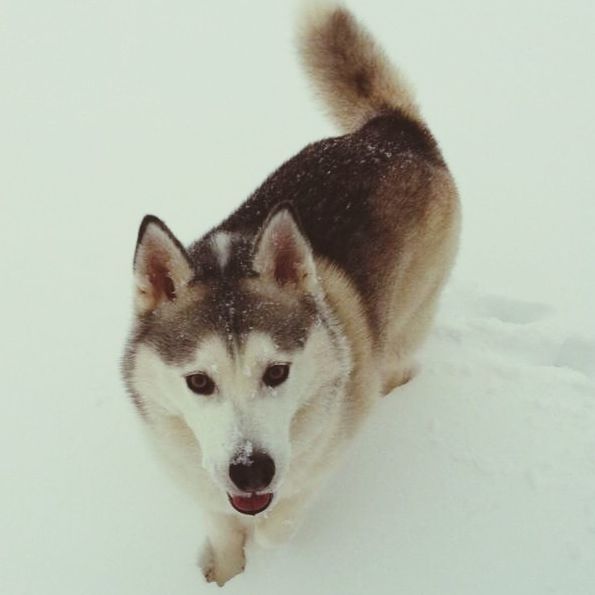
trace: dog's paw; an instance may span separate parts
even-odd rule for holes
[[[202,572],[204,577],[207,582],[214,582],[215,578],[214,577],[215,574],[214,569],[215,566],[213,550],[209,542],[206,542],[203,547],[198,559],[198,565]]]
[[[199,557],[198,564],[206,581],[210,583],[214,582],[220,587],[237,575],[244,571],[245,565],[245,559],[243,551],[239,552],[224,552],[217,555],[209,542],[206,542]]]
[[[394,370],[384,379],[382,395],[385,396],[387,395],[397,388],[410,382],[418,373],[418,368],[416,364],[412,364],[404,367],[399,367]]]

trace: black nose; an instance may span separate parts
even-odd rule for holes
[[[263,490],[270,485],[275,473],[275,465],[273,459],[266,452],[257,451],[250,455],[243,455],[237,458],[229,467],[229,475],[233,483],[241,490],[245,492],[255,492]]]

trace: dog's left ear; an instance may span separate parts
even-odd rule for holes
[[[165,302],[175,300],[183,288],[188,284],[192,277],[192,271],[186,251],[182,245],[162,221],[154,216],[148,215],[143,218],[139,231],[134,260],[135,294],[135,305],[137,313],[142,315],[152,311]]]
[[[254,270],[262,276],[270,279],[282,287],[292,287],[310,293],[315,293],[318,287],[317,275],[312,251],[309,243],[301,232],[290,204],[282,204],[272,211],[265,223],[256,241],[253,265]]]

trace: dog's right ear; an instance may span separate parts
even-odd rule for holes
[[[186,250],[161,220],[154,216],[148,215],[143,218],[139,231],[134,260],[135,298],[135,307],[138,315],[142,315],[154,310],[163,303],[169,301],[174,301],[184,287],[188,284],[192,277],[192,269],[189,262]]]

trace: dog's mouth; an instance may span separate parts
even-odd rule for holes
[[[273,493],[267,493],[261,494],[253,493],[247,496],[232,495],[228,494],[229,501],[234,509],[242,514],[251,515],[255,515],[261,513],[269,507],[273,499]]]

